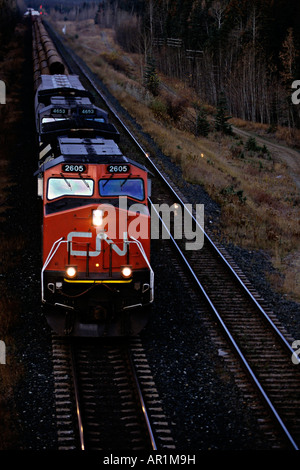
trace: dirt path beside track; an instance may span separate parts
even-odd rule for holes
[[[300,190],[300,152],[286,146],[272,142],[269,140],[261,137],[256,134],[233,127],[233,131],[237,134],[243,137],[249,138],[254,136],[258,144],[263,145],[265,144],[272,153],[272,156],[280,161],[285,162],[290,171],[290,175],[295,182],[298,189]]]

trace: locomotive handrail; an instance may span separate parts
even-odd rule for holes
[[[64,237],[62,237],[55,241],[52,246],[49,252],[41,271],[41,295],[42,303],[45,303],[44,294],[44,272],[47,267],[61,245],[63,243],[67,243],[69,246],[70,241],[64,239]],[[145,260],[150,272],[150,302],[152,303],[154,299],[154,288],[153,290],[154,282],[154,272],[148,259],[141,242],[134,238],[135,237],[130,237],[131,241],[128,240],[127,243],[132,243],[136,244],[144,259]],[[76,241],[74,242],[71,243],[80,244],[84,244],[86,243]]]
[[[135,243],[138,247],[141,253],[149,268],[150,272],[150,302],[153,302],[154,298],[154,293],[153,289],[154,283],[154,272],[149,261],[142,245],[140,241],[131,236],[132,237],[130,237],[132,241],[128,241],[127,243]]]
[[[67,243],[67,240],[64,240],[64,237],[59,238],[61,239],[56,240],[53,244],[51,248],[44,264],[41,271],[41,295],[42,303],[45,303],[44,294],[44,272],[46,268],[54,256],[58,249],[62,243]],[[56,247],[54,246],[57,245]]]

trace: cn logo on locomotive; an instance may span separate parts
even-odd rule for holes
[[[112,248],[119,256],[124,256],[127,252],[127,243],[128,239],[127,236],[127,232],[123,232],[123,250],[116,245],[114,241],[110,239],[106,233],[101,232],[96,235],[96,250],[88,253],[90,257],[95,257],[100,255],[101,251],[102,240],[106,242],[109,246],[110,244]],[[70,232],[67,237],[67,241],[71,243],[70,254],[75,256],[87,256],[87,251],[81,250],[74,250],[72,242],[74,238],[92,238],[92,232]]]

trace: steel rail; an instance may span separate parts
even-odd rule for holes
[[[149,201],[154,210],[161,221],[171,240],[193,278],[206,300],[210,308],[214,314],[226,335],[251,378],[255,386],[256,386],[267,405],[290,443],[295,450],[300,450],[284,423],[280,416],[252,369],[230,332],[222,318],[212,302],[191,266],[180,248],[153,204],[149,197]]]
[[[152,450],[157,450],[157,447],[154,435],[152,429],[146,406],[138,379],[135,367],[134,362],[131,355],[130,350],[128,350],[128,356],[129,360],[135,387],[137,391],[140,403],[145,421],[148,433],[150,438]]]
[[[72,371],[74,388],[76,407],[76,411],[78,426],[79,435],[80,443],[80,448],[83,452],[85,449],[85,444],[84,435],[83,422],[80,409],[80,398],[78,388],[78,383],[77,376],[75,354],[74,347],[71,343],[70,345],[71,359]]]

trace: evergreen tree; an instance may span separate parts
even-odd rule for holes
[[[231,119],[231,116],[227,116],[227,107],[225,95],[221,91],[217,107],[217,112],[215,122],[215,128],[216,130],[228,135],[232,135],[232,127],[228,122],[229,119]]]
[[[147,62],[144,74],[144,82],[147,89],[155,96],[157,96],[159,91],[159,78],[156,71],[155,60],[151,56],[147,58]]]
[[[207,118],[207,114],[203,108],[202,108],[198,110],[196,121],[196,133],[197,137],[199,135],[206,137],[208,135],[210,128],[209,122],[208,122]]]

